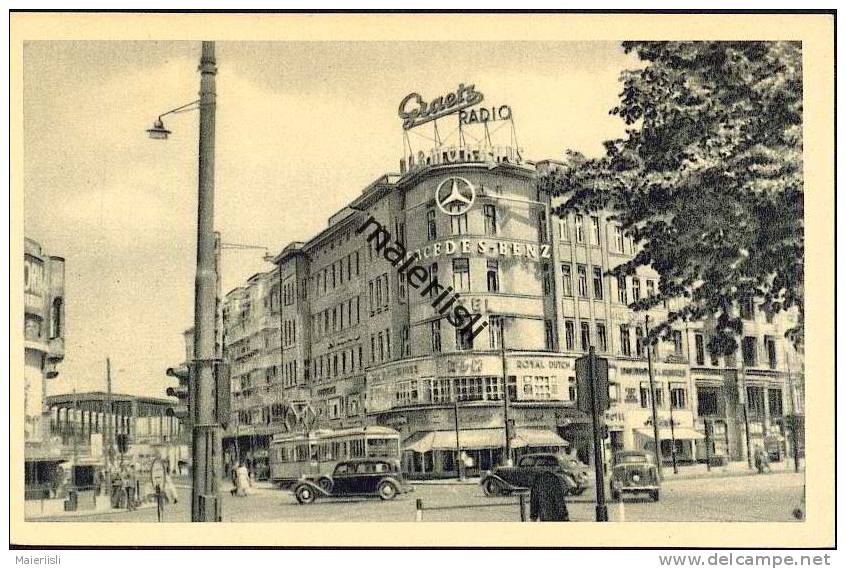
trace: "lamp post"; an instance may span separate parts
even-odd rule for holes
[[[504,454],[503,461],[506,466],[511,464],[511,440],[513,433],[511,434],[509,413],[510,399],[508,382],[505,337],[505,317],[501,315],[499,324],[500,330],[500,350],[502,370],[503,394],[504,433],[505,439]]]
[[[654,452],[659,479],[663,479],[662,466],[660,452],[660,444],[655,395],[655,388],[653,371],[652,366],[652,353],[651,349],[652,343],[649,339],[649,315],[645,316],[645,331],[648,367],[648,373],[650,389],[650,393],[651,411],[653,428]]]
[[[194,414],[192,444],[193,481],[192,494],[192,522],[218,522],[222,520],[222,504],[218,480],[222,461],[221,430],[216,418],[217,390],[215,369],[217,364],[215,323],[216,315],[216,294],[215,237],[213,226],[215,125],[216,93],[215,76],[217,72],[214,42],[203,41],[200,69],[200,99],[161,114],[147,133],[152,139],[165,140],[172,133],[164,127],[162,116],[199,108],[198,214],[195,295],[194,357],[192,364],[191,380],[195,384],[191,392],[197,397],[190,403]]]

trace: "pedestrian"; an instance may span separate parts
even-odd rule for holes
[[[535,478],[531,486],[530,505],[530,520],[535,521],[570,521],[566,502],[569,486],[562,477],[550,471],[541,471]]]
[[[166,471],[164,481],[164,487],[165,495],[169,503],[176,504],[178,503],[178,495],[177,490],[170,473]]]
[[[122,477],[124,493],[126,497],[126,508],[130,511],[135,510],[135,497],[136,481],[134,478],[134,474],[130,468],[125,468],[122,473]]]
[[[247,490],[250,485],[250,478],[248,469],[243,462],[240,462],[236,470],[236,489],[235,496],[243,497],[247,495]]]

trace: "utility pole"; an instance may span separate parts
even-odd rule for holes
[[[745,355],[741,343],[740,358],[740,380],[738,383],[738,393],[741,404],[744,424],[745,442],[748,468],[752,470],[753,466],[751,443],[751,438],[749,426],[747,393],[746,384]]]
[[[193,428],[192,445],[193,463],[192,522],[222,522],[222,506],[218,481],[222,456],[220,429],[215,416],[217,402],[216,369],[216,283],[214,217],[214,157],[215,153],[216,67],[214,42],[203,41],[199,70],[201,74],[199,108],[199,124],[198,213],[195,294],[194,358],[193,362],[196,400],[191,402],[196,418]]]
[[[663,480],[663,473],[660,452],[660,443],[655,394],[655,390],[654,377],[652,365],[652,351],[651,349],[652,343],[649,337],[649,317],[647,313],[645,320],[645,338],[647,343],[648,377],[649,377],[651,410],[653,427],[654,452],[659,478]]]
[[[459,480],[464,480],[463,470],[463,466],[461,458],[461,451],[459,433],[460,433],[459,416],[458,396],[457,389],[454,388],[453,406],[454,414],[455,433],[456,445],[456,457],[455,461],[456,467],[456,474]]]
[[[603,431],[604,423],[600,415],[604,413],[604,408],[600,408],[599,393],[597,393],[597,371],[598,359],[595,354],[595,347],[590,345],[588,358],[589,372],[589,378],[592,418],[596,497],[596,522],[608,522],[607,506],[605,502],[604,457]],[[605,380],[602,384],[607,391],[607,363],[604,370]],[[602,395],[603,401],[608,400],[607,392]]]
[[[511,458],[511,440],[512,434],[510,430],[509,405],[510,405],[506,359],[505,334],[505,322],[504,317],[500,317],[500,339],[503,391],[504,430],[505,439],[504,454],[504,462],[507,466]]]
[[[110,494],[112,490],[112,482],[111,463],[113,451],[113,428],[111,416],[112,414],[112,407],[111,403],[112,395],[112,388],[111,373],[110,358],[106,358],[106,365],[107,392],[105,410],[105,422],[104,429],[106,437],[106,461],[105,463],[106,483],[107,490]]]

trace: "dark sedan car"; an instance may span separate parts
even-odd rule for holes
[[[660,485],[657,468],[646,453],[638,451],[620,451],[615,454],[610,485],[613,500],[620,500],[625,493],[648,493],[654,501],[658,501],[660,494]]]
[[[398,495],[413,490],[405,482],[401,472],[399,462],[391,458],[362,458],[344,461],[337,464],[330,478],[321,480],[320,485],[308,480],[300,480],[293,488],[294,495],[300,504],[308,504],[314,502],[317,497],[372,496],[377,496],[383,500],[392,500]]]
[[[588,467],[573,456],[560,453],[538,453],[525,455],[519,459],[517,466],[511,467],[504,466],[498,467],[483,477],[480,483],[485,494],[489,496],[496,496],[530,488],[537,474],[544,471],[551,471],[561,475],[568,485],[570,494],[579,495],[592,485]]]

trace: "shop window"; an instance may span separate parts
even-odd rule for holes
[[[430,399],[432,403],[439,403],[450,402],[452,398],[451,393],[451,388],[450,379],[446,378],[436,378],[430,380]]]
[[[562,277],[562,292],[564,296],[572,296],[572,281],[571,266],[568,262],[561,265]]]
[[[497,401],[501,399],[503,394],[502,391],[502,383],[501,378],[497,377],[484,377],[485,393],[485,399],[490,400]]]
[[[509,400],[513,401],[517,399],[518,392],[517,389],[517,377],[510,374],[507,378],[507,391]]]

